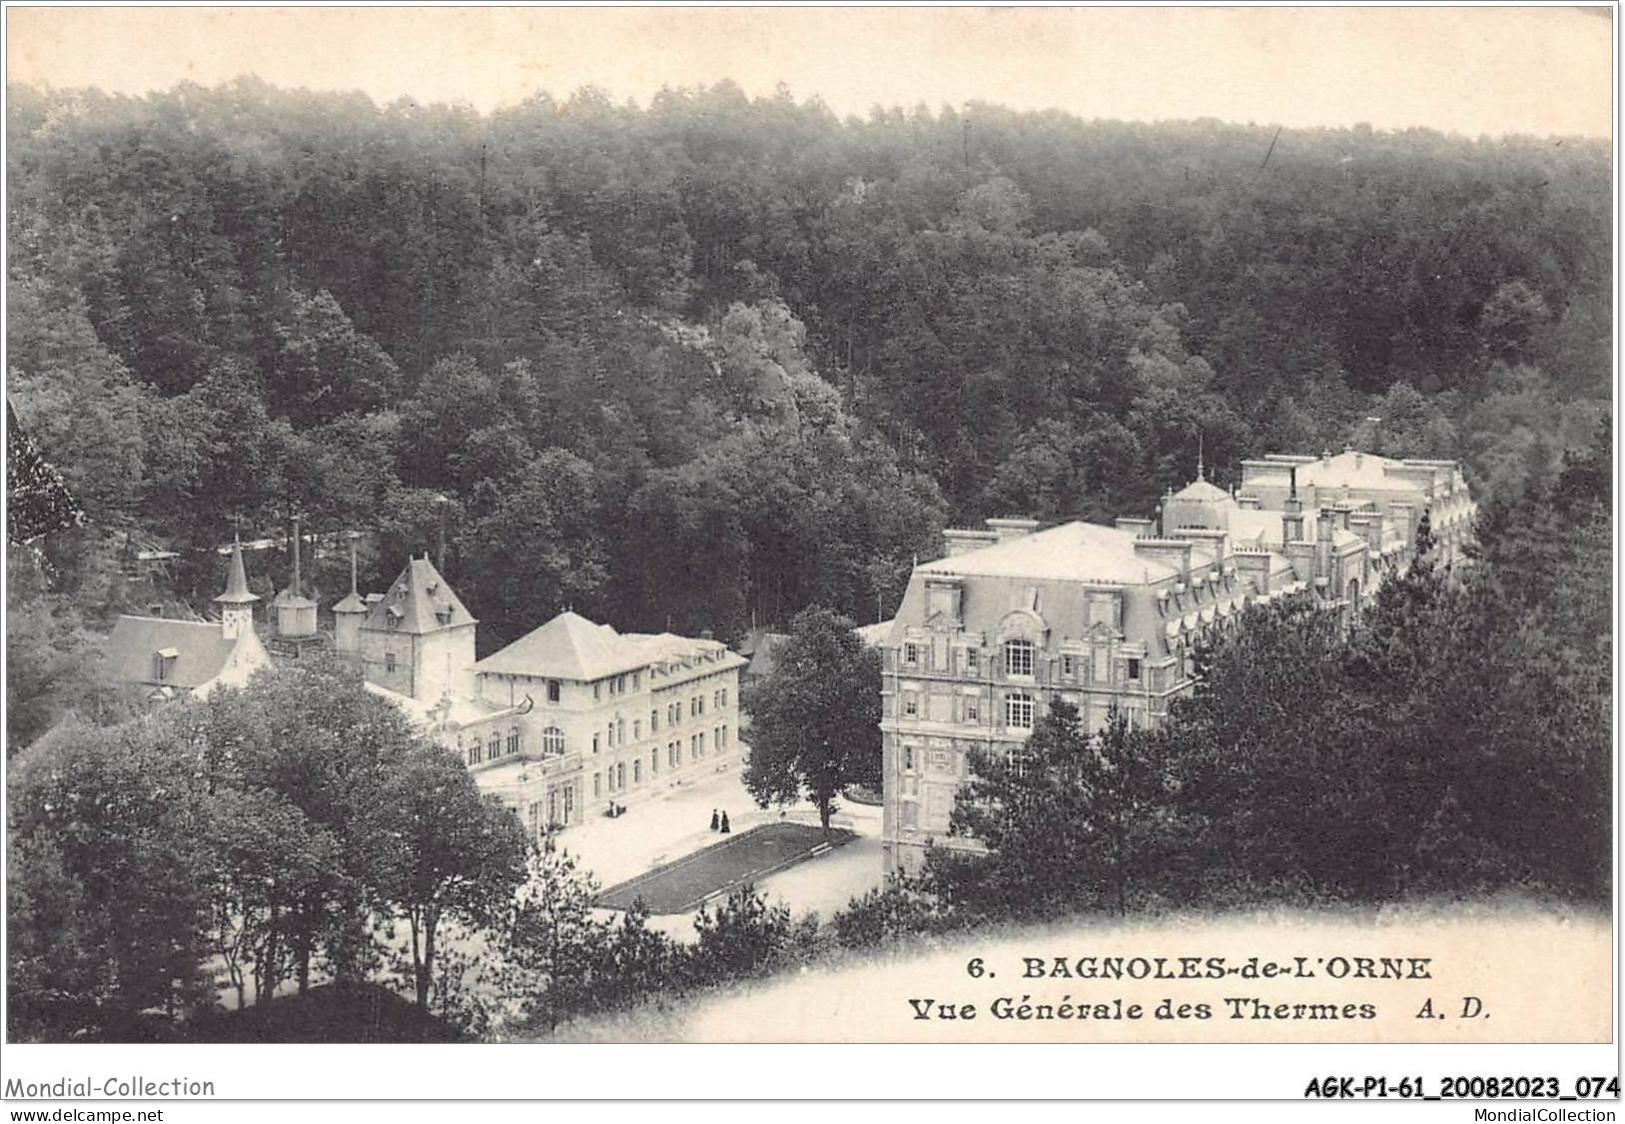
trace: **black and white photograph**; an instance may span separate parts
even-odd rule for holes
[[[655,1064],[739,1074],[727,1098],[800,1063],[724,1049],[842,1043],[881,1051],[848,1084],[782,1081],[777,1097],[1021,1097],[956,1063],[881,1073],[906,1045],[1085,1045],[1138,1060],[1045,1078],[1044,1097],[1616,1101],[1614,7],[66,7],[6,6],[4,1099],[15,1104],[173,1101],[182,1121],[221,1099],[645,1096],[571,1076],[632,1045],[688,1046]],[[262,1063],[269,1046],[325,1049],[305,1077]],[[1158,1049],[1204,1058],[1202,1069],[1151,1076]],[[1368,1048],[1338,1065],[1272,1048]]]

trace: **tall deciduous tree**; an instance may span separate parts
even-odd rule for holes
[[[875,785],[879,782],[880,654],[866,647],[853,630],[853,622],[826,609],[811,608],[796,616],[791,625],[789,638],[779,650],[773,672],[746,692],[743,703],[750,717],[750,752],[744,784],[761,806],[807,798],[815,804],[827,833],[838,795],[849,783]]]
[[[500,916],[525,877],[526,843],[517,817],[481,794],[463,763],[439,746],[424,744],[413,748],[396,766],[384,794],[384,805],[396,825],[389,833],[398,842],[394,854],[385,857],[384,896],[394,911],[406,921],[410,934],[414,989],[419,1008],[427,1010],[432,986],[441,918],[452,916],[472,927],[485,924]]]

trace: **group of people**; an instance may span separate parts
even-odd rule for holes
[[[714,808],[711,816],[710,827],[711,831],[726,834],[731,832],[729,817],[725,810],[720,812]]]

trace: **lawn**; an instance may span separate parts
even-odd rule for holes
[[[820,827],[796,823],[782,822],[758,826],[600,892],[594,904],[604,908],[625,909],[641,898],[653,915],[684,913],[696,909],[707,897],[742,883],[754,881],[810,858],[827,839]],[[833,828],[826,841],[831,847],[844,845],[854,837],[852,832]]]

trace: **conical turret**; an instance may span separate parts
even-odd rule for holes
[[[351,584],[349,594],[333,606],[335,645],[340,652],[360,652],[360,631],[362,623],[368,612],[368,605],[359,594],[357,580],[357,561],[355,535],[352,531],[350,544]]]
[[[293,521],[291,585],[275,598],[278,637],[287,640],[307,640],[317,637],[316,602],[304,596],[301,586],[299,521],[296,517]]]

